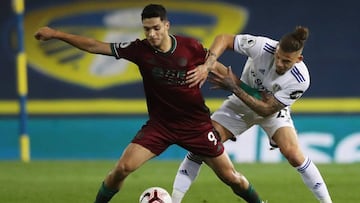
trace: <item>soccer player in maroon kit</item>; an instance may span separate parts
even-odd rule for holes
[[[137,64],[142,76],[149,116],[149,120],[142,127],[125,150],[115,166],[104,180],[97,194],[95,202],[100,203],[108,202],[121,188],[126,177],[150,159],[160,154],[172,144],[177,144],[185,149],[203,157],[205,163],[211,167],[219,178],[226,184],[230,186],[234,193],[251,203],[260,203],[261,200],[251,185],[244,176],[235,170],[230,160],[225,152],[219,136],[211,123],[210,113],[205,103],[199,87],[189,87],[186,83],[186,72],[204,63],[207,53],[201,44],[196,40],[191,38],[169,35],[170,24],[167,19],[166,10],[162,5],[150,4],[145,7],[142,12],[142,22],[146,39],[129,42],[113,43],[102,42],[91,38],[67,33],[47,27],[40,28],[35,34],[36,39],[44,41],[52,39],[61,40],[89,53],[114,56],[118,59],[123,58]]]

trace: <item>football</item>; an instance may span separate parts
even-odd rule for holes
[[[152,187],[147,189],[140,195],[139,202],[140,203],[172,203],[172,200],[170,194],[164,189],[160,187]]]

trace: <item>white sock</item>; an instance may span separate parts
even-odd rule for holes
[[[300,173],[302,178],[304,182],[307,186],[321,203],[332,203],[327,187],[318,169],[312,161],[307,157],[302,165],[296,167],[297,171]]]
[[[332,203],[331,197],[329,196],[323,199],[320,199],[320,203]]]
[[[185,194],[185,193],[182,192],[177,190],[174,188],[172,192],[172,203],[181,203],[182,200]]]
[[[190,158],[194,157],[194,155],[192,154],[188,154],[184,159],[179,168],[173,184],[172,201],[172,203],[181,203],[182,200],[185,194],[190,187],[192,183],[198,175],[200,170],[201,165],[201,161],[198,161],[198,163],[194,161],[189,159]]]

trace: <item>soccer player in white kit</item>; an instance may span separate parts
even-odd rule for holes
[[[298,26],[293,32],[286,34],[278,41],[273,40],[266,37],[245,34],[233,35],[222,34],[216,37],[210,49],[206,63],[188,73],[188,82],[191,86],[204,84],[210,70],[209,81],[214,84],[214,88],[219,88],[231,91],[233,93],[212,116],[214,126],[221,136],[223,141],[233,139],[254,125],[258,125],[264,129],[270,141],[270,145],[278,148],[291,165],[298,171],[305,184],[321,203],[331,203],[332,201],[325,183],[317,167],[308,157],[304,155],[298,143],[296,131],[290,113],[290,106],[303,95],[310,85],[309,71],[303,61],[302,51],[309,32],[306,27]],[[202,162],[200,157],[189,153],[181,163],[173,185],[173,203],[179,203],[198,174]],[[215,61],[227,48],[248,57],[240,79],[232,72],[230,67],[226,70],[219,70],[214,68]]]

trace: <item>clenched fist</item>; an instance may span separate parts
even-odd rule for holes
[[[48,27],[43,27],[39,29],[34,35],[34,36],[37,40],[46,41],[51,39],[55,37],[54,36],[56,32],[57,31],[53,29]]]

